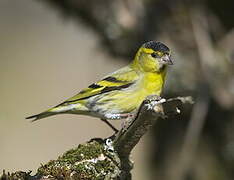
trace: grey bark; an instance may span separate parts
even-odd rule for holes
[[[179,113],[178,106],[184,103],[193,103],[191,97],[179,97],[166,100],[154,96],[150,96],[143,102],[137,115],[131,122],[126,123],[118,133],[106,139],[95,138],[84,144],[80,144],[77,148],[67,151],[56,160],[53,160],[38,168],[36,175],[31,175],[31,171],[27,172],[20,171],[13,173],[8,173],[4,172],[0,179],[3,180],[52,180],[59,179],[64,180],[95,179],[112,179],[131,180],[131,171],[133,167],[133,163],[129,158],[131,152],[140,140],[141,138],[156,121],[159,117],[166,118],[168,112],[172,112]]]

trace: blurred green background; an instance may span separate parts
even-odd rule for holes
[[[133,171],[133,179],[188,180],[230,180],[234,179],[234,85],[234,15],[233,11],[234,5],[232,0],[215,1],[211,0],[198,1],[178,0],[122,0],[118,1],[100,0],[92,0],[88,3],[84,0],[0,0],[0,102],[0,171],[35,170],[40,164],[56,158],[65,151],[94,137],[108,137],[113,133],[105,124],[94,118],[71,115],[63,115],[51,117],[34,123],[26,122],[25,117],[42,111],[63,101],[94,81],[115,70],[127,64],[133,57],[137,48],[144,42],[148,40],[161,40],[172,49],[175,65],[169,70],[164,97],[168,97],[192,95],[196,102],[194,106],[183,107],[181,116],[172,116],[165,120],[160,120],[140,142],[135,148],[132,157],[135,163]],[[114,122],[117,127],[121,122]]]

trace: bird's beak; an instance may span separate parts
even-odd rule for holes
[[[173,61],[171,57],[171,56],[166,54],[166,56],[165,54],[162,58],[162,60],[164,64],[173,65]]]

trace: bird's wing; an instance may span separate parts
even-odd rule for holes
[[[81,91],[76,95],[68,99],[64,102],[60,104],[57,106],[56,107],[63,105],[72,104],[78,103],[79,101],[87,99],[93,96],[105,93],[116,90],[121,90],[121,89],[129,87],[135,83],[138,78],[138,76],[136,72],[129,67],[125,67],[105,77],[101,80],[97,82],[92,84],[87,88]]]
[[[135,83],[139,78],[136,72],[129,67],[125,67],[105,77],[101,80],[97,82],[92,84],[87,88],[81,91],[76,95],[68,99],[62,103],[50,109],[39,114],[28,117],[26,118],[29,119],[34,119],[31,121],[34,121],[53,115],[57,114],[60,110],[60,112],[64,111],[64,109],[57,110],[59,109],[56,109],[64,106],[80,103],[81,103],[81,101],[89,98],[93,96],[105,93],[116,90],[121,90],[121,89],[129,87]]]

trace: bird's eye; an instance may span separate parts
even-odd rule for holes
[[[150,55],[154,58],[159,58],[159,55],[156,53],[154,52]]]

